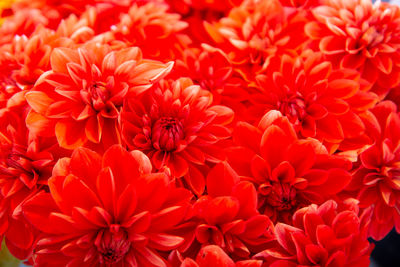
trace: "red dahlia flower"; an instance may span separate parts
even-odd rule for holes
[[[187,29],[188,34],[196,45],[203,43],[207,43],[211,40],[204,26],[204,22],[215,22],[224,17],[228,15],[232,8],[240,5],[244,0],[164,0],[169,5],[171,12],[182,14],[182,19],[190,25]]]
[[[314,6],[319,5],[320,0],[280,0],[283,6],[288,7],[305,8],[309,9],[307,8]]]
[[[138,0],[17,0],[13,5],[13,9],[18,10],[25,8],[34,8],[42,11],[44,16],[48,19],[49,22],[47,26],[52,29],[55,29],[63,20],[71,15],[75,15],[79,16],[86,11],[89,6],[93,6],[100,11],[104,15],[109,15],[107,10],[114,10],[120,12],[128,9],[129,5],[133,2]]]
[[[11,43],[15,36],[20,36],[24,35],[29,37],[34,31],[38,25],[42,25],[46,26],[48,23],[48,19],[46,18],[41,10],[29,8],[21,9],[12,16],[8,17],[0,27],[0,45],[5,45],[3,44]]]
[[[77,46],[90,40],[94,34],[93,30],[88,27],[88,20],[80,19],[73,15],[62,21],[58,26],[56,30],[51,30],[42,25],[37,26],[32,34],[28,37],[24,35],[20,36],[15,36],[11,42],[0,47],[0,60],[2,64],[1,69],[5,69],[5,78],[8,83],[15,83],[27,90],[31,89],[42,73],[51,69],[50,62],[50,55],[53,49],[57,47],[68,47],[72,48]]]
[[[240,147],[230,149],[229,158],[231,166],[242,176],[256,185],[258,196],[258,208],[260,212],[269,216],[275,222],[281,222],[290,223],[291,215],[298,209],[312,203],[321,203],[341,191],[350,182],[351,176],[348,171],[351,167],[351,163],[344,159],[328,154],[325,147],[318,141],[314,139],[298,139],[292,125],[287,118],[282,116],[278,111],[270,111],[261,120],[258,128],[244,122],[238,123],[234,132],[234,140]]]
[[[323,58],[322,54],[307,50],[297,57],[284,54],[273,58],[264,73],[257,75],[258,88],[259,92],[252,93],[251,99],[254,105],[249,108],[255,114],[250,114],[257,119],[270,110],[278,110],[293,123],[297,132],[304,137],[313,137],[324,143],[328,148],[331,154],[339,147],[342,150],[351,149],[364,146],[366,141],[365,132],[365,127],[359,116],[360,113],[365,111],[377,102],[377,96],[371,92],[365,92],[368,87],[368,82],[360,78],[358,72],[350,69],[332,69],[332,64]]]
[[[367,79],[373,83],[377,82],[381,86],[388,89],[397,85],[400,83],[400,36],[398,33],[400,30],[400,8],[395,5],[378,1],[373,4],[371,0],[358,0],[354,1],[342,0],[324,0],[321,5],[312,10],[315,20],[308,23],[305,29],[306,34],[313,40],[311,45],[330,57],[328,58],[341,67],[360,70],[363,78]]]
[[[370,221],[370,210],[359,214],[357,204],[350,203],[349,207],[338,207],[335,201],[331,200],[319,206],[313,204],[297,211],[293,216],[293,226],[280,223],[276,224],[276,236],[279,246],[264,251],[255,257],[263,260],[271,267],[285,266],[290,267],[303,266],[340,267],[369,266],[369,256],[374,246],[367,241],[368,225]]]
[[[219,104],[225,105],[235,110],[235,119],[238,120],[238,114],[245,113],[245,105],[241,104],[247,100],[248,100],[248,94],[246,90],[247,84],[239,75],[233,71],[233,66],[225,53],[220,49],[215,48],[205,44],[202,44],[200,49],[186,49],[181,60],[177,60],[172,72],[175,77],[188,77],[192,79],[195,84],[199,84],[202,88],[210,91],[213,95],[213,102]]]
[[[130,149],[138,149],[144,152],[151,160],[155,168],[159,170],[166,167],[169,169],[173,178],[179,178],[183,177],[184,183],[198,195],[203,194],[205,182],[201,169],[209,162],[214,163],[224,160],[224,153],[218,142],[230,137],[230,130],[225,126],[233,120],[233,111],[227,107],[219,105],[212,105],[212,96],[210,92],[202,89],[189,79],[184,78],[174,81],[162,81],[140,99],[131,98],[126,101],[121,115],[122,137]]]
[[[394,103],[390,101],[383,101],[371,110],[369,120],[374,127],[369,130],[375,142],[359,155],[359,161],[356,165],[351,184],[345,189],[352,191],[353,195],[357,195],[360,202],[360,207],[365,208],[373,206],[373,215],[370,228],[370,236],[377,240],[382,239],[395,225],[397,232],[400,232],[400,129],[400,116]]]
[[[168,266],[160,252],[175,249],[183,242],[183,237],[169,234],[169,230],[179,223],[185,215],[188,202],[192,195],[187,190],[173,187],[165,173],[151,173],[152,167],[148,158],[140,151],[127,152],[120,146],[116,145],[109,148],[102,157],[89,149],[81,148],[75,150],[70,158],[64,158],[58,161],[49,180],[50,193],[40,193],[25,203],[23,210],[25,217],[37,228],[44,233],[35,245],[34,261],[36,265],[69,266]]]
[[[138,48],[129,48],[118,51],[111,51],[108,46],[101,46],[94,44],[90,44],[79,49],[58,48],[53,51],[50,59],[52,70],[41,75],[33,90],[26,94],[26,98],[33,111],[28,115],[27,122],[28,126],[38,135],[51,135],[55,134],[61,147],[72,149],[84,145],[89,145],[88,142],[102,145],[106,147],[116,143],[120,143],[120,137],[117,120],[124,99],[130,96],[135,96],[142,93],[152,86],[156,81],[169,72],[172,67],[172,63],[164,64],[156,61],[144,60]]]
[[[270,246],[273,239],[273,224],[267,216],[259,214],[257,210],[257,193],[255,188],[252,183],[245,181],[240,181],[238,176],[232,168],[226,163],[219,163],[208,173],[206,186],[208,195],[201,196],[193,205],[193,217],[185,224],[181,226],[187,230],[185,236],[186,243],[179,249],[185,255],[196,255],[199,250],[203,247],[210,244],[215,244],[224,250],[227,254],[236,259],[247,259],[256,253]]]
[[[150,3],[140,6],[135,4],[129,9],[128,13],[122,15],[118,24],[112,26],[111,31],[115,40],[122,42],[126,45],[131,46],[139,46],[142,50],[145,57],[165,61],[176,59],[184,48],[191,42],[188,36],[181,32],[189,25],[185,22],[180,20],[180,15],[167,12],[168,6],[158,3]]]
[[[234,262],[219,246],[213,245],[207,245],[202,248],[199,252],[194,260],[190,258],[185,258],[179,257],[176,261],[171,264],[174,267],[208,267],[212,266],[225,267],[262,267],[262,260],[246,260]]]
[[[63,151],[59,150],[55,138],[46,139],[32,138],[25,124],[26,108],[21,106],[10,111],[5,109],[0,110],[0,235],[5,237],[7,246],[13,255],[20,259],[25,259],[30,255],[34,239],[35,232],[30,225],[24,218],[20,216],[20,205],[27,199],[38,193],[39,191],[47,189],[47,180],[51,175],[55,160]]]
[[[298,18],[282,6],[279,0],[246,0],[238,7],[233,8],[227,17],[222,18],[219,22],[212,24],[205,24],[208,33],[215,42],[217,47],[223,50],[237,67],[235,70],[242,74],[243,78],[247,80],[253,75],[263,69],[268,63],[268,58],[276,53],[280,53],[288,49],[296,49],[304,42],[303,33],[304,24],[302,19]]]

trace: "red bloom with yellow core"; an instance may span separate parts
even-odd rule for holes
[[[245,179],[254,183],[257,189],[258,197],[258,210],[262,213],[268,215],[275,222],[281,222],[290,223],[290,218],[296,210],[312,203],[321,203],[341,191],[350,182],[351,178],[349,171],[351,167],[351,162],[337,156],[329,155],[325,147],[318,140],[310,138],[299,140],[291,123],[277,111],[270,111],[261,119],[258,128],[244,122],[238,122],[234,132],[234,141],[239,146],[230,148],[229,161],[232,167]]]
[[[361,72],[362,77],[387,89],[394,87],[400,83],[400,71],[399,67],[400,59],[400,37],[398,33],[400,29],[400,25],[398,21],[400,17],[400,8],[395,5],[379,1],[361,0],[354,1],[340,0],[323,0],[321,5],[311,10],[316,20],[308,22],[305,28],[306,34],[312,39],[311,46],[319,50],[326,55],[338,66],[345,68],[355,69]]]
[[[168,168],[173,178],[183,178],[184,183],[198,195],[204,193],[205,179],[201,169],[207,167],[206,163],[216,163],[225,159],[223,151],[219,145],[219,141],[229,138],[231,133],[227,126],[233,119],[234,112],[229,108],[221,105],[212,105],[212,94],[208,91],[201,89],[198,85],[194,85],[190,79],[184,78],[174,81],[162,81],[139,99],[132,98],[127,100],[121,113],[122,135],[123,139],[130,149],[137,149],[143,151],[151,160],[156,169]]]
[[[116,143],[120,143],[120,135],[117,121],[124,99],[131,96],[136,96],[148,90],[152,85],[169,72],[172,67],[172,63],[164,64],[158,61],[144,60],[139,48],[129,48],[112,52],[108,46],[90,43],[85,46],[77,49],[61,48],[54,49],[50,58],[51,70],[41,75],[32,91],[26,94],[26,98],[33,111],[28,115],[27,125],[37,135],[55,135],[61,147],[69,149],[91,144],[99,144],[104,148]]]
[[[258,254],[255,258],[264,260],[267,265],[273,267],[285,266],[289,267],[304,266],[312,266],[335,267],[368,266],[370,253],[374,246],[367,241],[368,225],[370,221],[371,210],[367,210],[361,213],[358,208],[357,201],[349,199],[343,204],[338,205],[335,201],[330,200],[319,206],[314,204],[299,210],[293,215],[293,226],[280,223],[276,224],[276,231],[275,235],[279,244],[278,246],[264,251]]]
[[[189,191],[173,186],[165,173],[151,173],[152,167],[148,158],[140,151],[128,152],[117,144],[107,150],[103,156],[84,148],[75,149],[71,158],[60,159],[54,168],[52,176],[49,180],[50,193],[40,193],[23,205],[23,214],[31,223],[43,233],[37,242],[35,248],[34,260],[37,265],[81,266],[168,266],[163,258],[162,251],[169,251],[176,248],[183,242],[183,238],[169,233],[169,230],[181,221],[185,215],[189,201],[192,196]]]

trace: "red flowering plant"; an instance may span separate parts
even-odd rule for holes
[[[13,257],[35,266],[164,266],[169,267],[244,266],[368,266],[374,246],[370,241],[383,239],[393,228],[400,233],[400,34],[400,8],[393,4],[367,0],[99,0],[93,1],[11,0],[0,2],[0,239]]]

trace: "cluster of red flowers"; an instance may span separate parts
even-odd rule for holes
[[[381,240],[394,227],[400,232],[400,9],[392,4],[360,0],[20,0],[1,11],[0,42],[0,237],[14,256],[36,266],[156,266],[180,267],[235,266],[239,267],[282,266],[368,266],[373,245],[367,239]]]

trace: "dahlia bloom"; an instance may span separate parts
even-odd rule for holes
[[[181,256],[175,257],[176,259],[175,261],[171,261],[172,256],[170,258],[170,262],[173,267],[207,267],[211,266],[226,267],[261,267],[263,262],[260,260],[246,260],[234,262],[219,246],[213,245],[208,245],[201,248],[195,259],[187,258],[182,258]]]
[[[320,4],[320,0],[280,0],[283,6],[288,7],[305,8],[307,8],[318,5]]]
[[[139,99],[131,98],[125,102],[121,115],[122,137],[129,149],[137,149],[143,151],[151,160],[157,170],[168,168],[173,179],[183,177],[183,181],[196,195],[200,195],[204,192],[205,179],[201,168],[207,168],[206,163],[216,163],[226,158],[220,145],[219,141],[229,138],[231,133],[227,126],[233,119],[234,112],[229,108],[221,105],[212,105],[212,94],[208,91],[202,89],[198,86],[193,84],[191,80],[186,78],[182,78],[175,81],[163,80]]]
[[[129,48],[118,51],[111,51],[109,47],[105,45],[89,44],[78,49],[60,48],[54,49],[50,58],[51,70],[42,74],[32,90],[26,94],[26,98],[32,109],[27,119],[27,125],[37,136],[48,135],[55,135],[61,147],[71,149],[85,145],[93,145],[100,144],[100,150],[116,143],[120,143],[120,136],[117,121],[121,107],[125,98],[138,95],[149,89],[157,81],[170,71],[172,63],[165,64],[156,61],[144,60],[139,48]]]
[[[294,128],[287,117],[282,117],[279,111],[270,111],[261,119],[258,128],[244,122],[239,122],[234,131],[234,141],[238,146],[230,149],[229,160],[232,167],[246,180],[253,182],[257,188],[258,198],[258,209],[260,213],[268,215],[274,222],[281,222],[290,223],[291,215],[298,209],[312,203],[321,203],[341,191],[351,181],[351,176],[348,171],[351,167],[351,162],[341,157],[329,155],[325,147],[318,141],[312,138],[302,139],[297,138]]]
[[[400,231],[400,213],[399,209],[400,179],[399,177],[400,173],[400,115],[395,104],[390,101],[384,101],[372,108],[368,118],[371,124],[369,132],[372,136],[375,142],[359,155],[359,160],[354,169],[352,183],[345,189],[352,192],[360,201],[360,207],[365,208],[373,206],[373,216],[371,222],[370,231],[369,235],[378,240],[383,238],[394,226],[399,233]]]
[[[8,18],[0,25],[0,45],[9,44],[16,35],[22,35],[29,36],[33,33],[37,26],[42,25],[48,25],[48,19],[46,18],[41,10],[30,8],[26,8],[20,10],[13,15]]]
[[[5,238],[8,249],[19,259],[26,259],[30,254],[33,246],[34,236],[36,233],[27,221],[21,216],[20,209],[21,204],[27,199],[41,191],[47,189],[47,180],[50,176],[57,157],[64,152],[58,148],[56,139],[45,139],[33,138],[26,127],[24,120],[28,111],[25,106],[20,106],[12,110],[4,109],[0,109],[0,236]]]
[[[386,91],[400,83],[400,54],[399,50],[400,46],[400,38],[398,34],[400,27],[398,21],[400,17],[400,7],[376,0],[374,4],[369,0],[359,0],[355,1],[339,0],[324,0],[321,5],[311,10],[315,19],[307,23],[305,30],[306,34],[312,39],[311,46],[319,50],[326,55],[338,66],[345,68],[355,69],[361,72],[362,77],[387,89]]]
[[[303,137],[310,137],[318,139],[328,147],[330,153],[333,153],[336,149],[345,150],[364,146],[368,139],[365,135],[365,126],[360,118],[359,114],[374,106],[378,98],[373,92],[367,92],[369,83],[360,78],[358,72],[350,69],[333,69],[330,61],[324,59],[322,54],[306,50],[299,56],[290,56],[286,54],[274,57],[265,71],[256,76],[258,92],[252,93],[251,97],[253,105],[249,107],[251,111],[249,116],[257,119],[270,110],[278,110],[294,124],[296,131]]]
[[[232,9],[227,17],[222,18],[219,22],[213,23],[205,23],[206,29],[218,48],[222,49],[228,56],[232,63],[236,65],[235,71],[239,72],[245,80],[251,80],[253,74],[258,72],[268,65],[268,58],[276,53],[280,53],[288,49],[298,49],[304,41],[303,30],[304,24],[303,19],[285,9],[278,0],[246,0],[239,6]]]
[[[168,6],[158,3],[149,3],[144,5],[133,4],[127,13],[122,15],[118,24],[111,26],[111,32],[115,40],[123,43],[129,46],[139,46],[142,50],[145,57],[165,61],[176,59],[184,48],[191,42],[189,37],[182,32],[189,25],[185,22],[180,20],[180,15],[167,12]]]
[[[270,267],[286,266],[290,267],[303,266],[333,266],[331,267],[369,266],[369,255],[374,246],[367,241],[368,226],[370,219],[370,209],[360,214],[356,203],[352,204],[353,200],[345,201],[350,203],[342,207],[332,200],[330,200],[319,206],[314,204],[297,211],[293,216],[293,226],[278,223],[275,228],[275,233],[279,246],[264,251],[258,254],[255,258],[264,260]]]
[[[209,171],[206,179],[207,195],[201,196],[193,205],[193,217],[180,227],[186,229],[185,242],[179,249],[184,255],[196,255],[202,247],[212,244],[216,245],[223,249],[230,257],[237,259],[247,259],[256,253],[270,246],[273,239],[273,224],[267,216],[259,214],[257,210],[257,195],[256,190],[252,183],[245,181],[240,181],[239,177],[231,167],[226,163],[219,163]]]
[[[168,266],[161,252],[175,249],[183,242],[183,238],[175,235],[169,234],[169,230],[181,221],[185,215],[191,194],[185,189],[175,187],[168,179],[166,173],[151,173],[152,167],[148,158],[140,151],[129,152],[118,145],[109,148],[102,156],[88,149],[80,148],[74,150],[71,158],[60,159],[54,168],[52,176],[49,180],[50,193],[41,192],[23,204],[23,214],[32,224],[43,233],[35,244],[34,260],[37,265],[72,266]]]
[[[128,9],[132,2],[138,1],[136,0],[61,0],[17,0],[13,5],[13,9],[18,10],[25,9],[23,8],[41,10],[48,21],[48,28],[55,29],[62,21],[62,20],[72,15],[80,16],[82,14],[87,10],[88,6],[93,6],[103,15],[109,15],[109,10],[113,10],[118,12],[118,13]]]
[[[232,64],[225,53],[221,49],[215,48],[205,44],[202,44],[200,49],[192,48],[184,50],[182,59],[176,61],[176,64],[171,74],[174,77],[188,77],[192,79],[195,84],[199,84],[202,88],[210,91],[213,95],[213,103],[218,104],[225,105],[235,110],[235,119],[238,120],[245,112],[246,106],[241,102],[247,102],[249,95],[246,89],[247,85],[240,76],[235,73]]]

